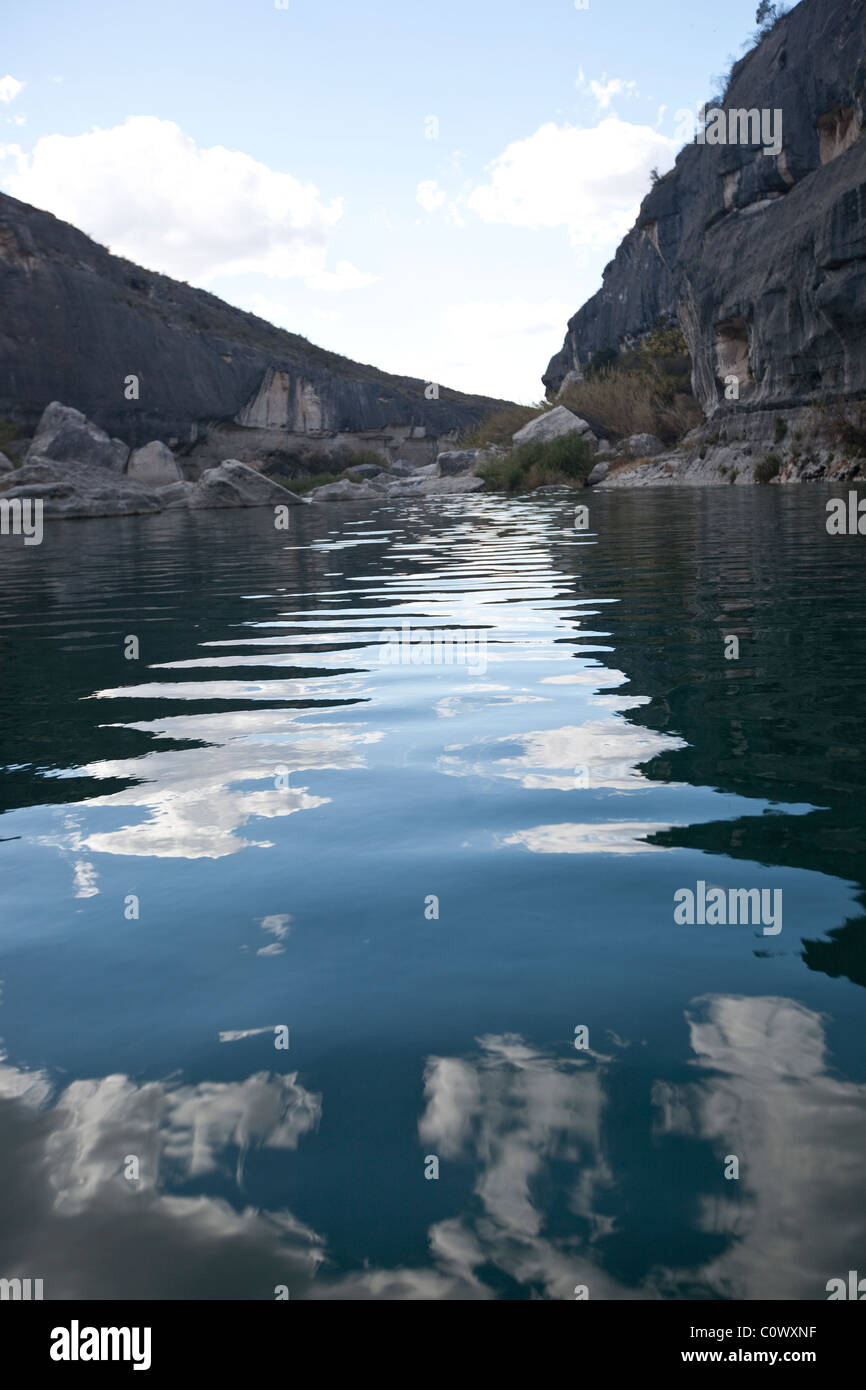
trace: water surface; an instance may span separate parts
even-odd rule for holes
[[[0,931],[0,1276],[43,1278],[46,1298],[270,1298],[563,1299],[584,1285],[590,1298],[824,1299],[826,1281],[863,1265],[866,1143],[863,686],[866,669],[863,538],[826,536],[822,488],[590,494],[590,529],[577,532],[568,496],[450,498],[295,509],[286,533],[263,511],[48,523],[41,548],[0,540],[0,856],[4,907]],[[673,894],[695,884],[783,890],[783,928],[677,924]],[[454,662],[424,661],[418,635],[437,633]],[[739,660],[724,658],[728,636],[739,637]]]

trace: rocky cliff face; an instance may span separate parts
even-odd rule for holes
[[[866,0],[805,0],[735,67],[720,109],[782,113],[779,153],[748,143],[689,144],[644,200],[636,224],[605,271],[602,289],[570,319],[563,349],[552,359],[542,380],[553,397],[570,371],[580,375],[596,351],[630,345],[664,315],[679,320],[692,354],[694,392],[713,423],[774,410],[848,402],[866,396],[866,141],[862,137],[866,96]],[[736,376],[739,399],[725,399],[725,379]]]
[[[0,416],[31,435],[45,407],[54,400],[72,404],[103,429],[134,447],[157,439],[181,449],[206,436],[215,422],[262,428],[274,438],[279,434],[321,438],[343,432],[378,434],[383,439],[436,441],[472,425],[503,403],[440,388],[440,399],[426,399],[423,381],[390,375],[319,349],[303,338],[276,328],[211,296],[114,256],[67,223],[0,193]],[[126,383],[130,376],[137,379],[138,399]]]

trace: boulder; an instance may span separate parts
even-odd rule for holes
[[[475,449],[446,451],[439,453],[436,461],[438,466],[439,475],[443,477],[456,475],[471,470],[477,462],[479,457],[484,451]]]
[[[601,482],[606,478],[609,471],[609,464],[604,461],[596,463],[586,479],[586,485],[591,487]]]
[[[101,468],[113,473],[122,473],[130,451],[122,441],[110,438],[104,431],[90,421],[80,411],[53,401],[44,411],[25,459],[40,458]]]
[[[303,499],[267,478],[239,460],[229,459],[205,471],[188,496],[188,504],[192,509],[289,505],[304,505]]]
[[[412,464],[405,460],[399,459],[391,464],[389,471],[391,475],[398,477],[409,477],[414,475],[417,470]]]
[[[384,468],[373,464],[361,464],[349,466],[344,471],[354,480],[374,478],[387,472]]]
[[[126,475],[138,481],[158,487],[165,486],[182,480],[182,474],[172,451],[161,441],[155,440],[140,448],[132,451],[126,466]]]
[[[190,496],[194,493],[196,484],[188,481],[181,480],[176,482],[156,488],[156,492],[163,506],[169,509],[188,506]]]
[[[26,497],[42,499],[46,517],[95,517],[125,515],[155,512],[161,509],[161,500],[154,491],[121,475],[114,474],[102,468],[37,457],[30,457],[16,472],[16,486],[3,492],[5,497]]]
[[[366,480],[358,482],[353,482],[347,478],[327,484],[313,490],[308,495],[309,500],[313,502],[382,500],[384,490],[375,488]]]
[[[653,457],[665,452],[665,444],[656,436],[649,433],[639,433],[629,437],[626,442],[628,450],[633,458]]]
[[[514,447],[531,442],[547,442],[571,433],[576,433],[593,445],[597,441],[589,423],[563,406],[556,406],[531,420],[511,437]]]
[[[483,479],[470,473],[464,473],[457,475],[442,477],[434,477],[422,480],[416,490],[424,495],[437,495],[457,493],[471,493],[481,490],[484,485]]]

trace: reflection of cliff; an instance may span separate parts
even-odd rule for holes
[[[608,662],[628,677],[624,690],[650,699],[623,709],[622,718],[653,735],[676,736],[681,740],[640,765],[649,781],[707,787],[762,803],[754,815],[665,829],[651,839],[657,845],[695,848],[734,859],[806,869],[863,885],[862,846],[866,833],[866,749],[862,737],[862,676],[866,666],[866,632],[861,601],[866,555],[861,546],[835,545],[823,527],[823,498],[759,494],[746,502],[731,490],[710,491],[697,506],[678,495],[660,499],[643,495],[593,498],[592,515],[600,543],[580,550],[580,592],[620,600],[604,608],[614,650]],[[862,982],[866,973],[866,925],[851,924],[805,954],[808,966]],[[740,659],[725,660],[725,636],[739,637]],[[805,814],[770,814],[765,803],[800,807]]]

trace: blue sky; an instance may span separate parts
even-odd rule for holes
[[[0,188],[74,223],[119,254],[198,285],[349,357],[466,390],[530,401],[541,397],[540,375],[564,335],[566,319],[592,293],[648,186],[648,170],[669,168],[678,147],[676,114],[714,95],[713,76],[724,71],[754,28],[755,0],[733,0],[723,5],[596,0],[580,11],[571,0],[438,0],[434,3],[351,0],[233,0],[152,0],[146,5],[47,2],[7,14],[0,63]]]

